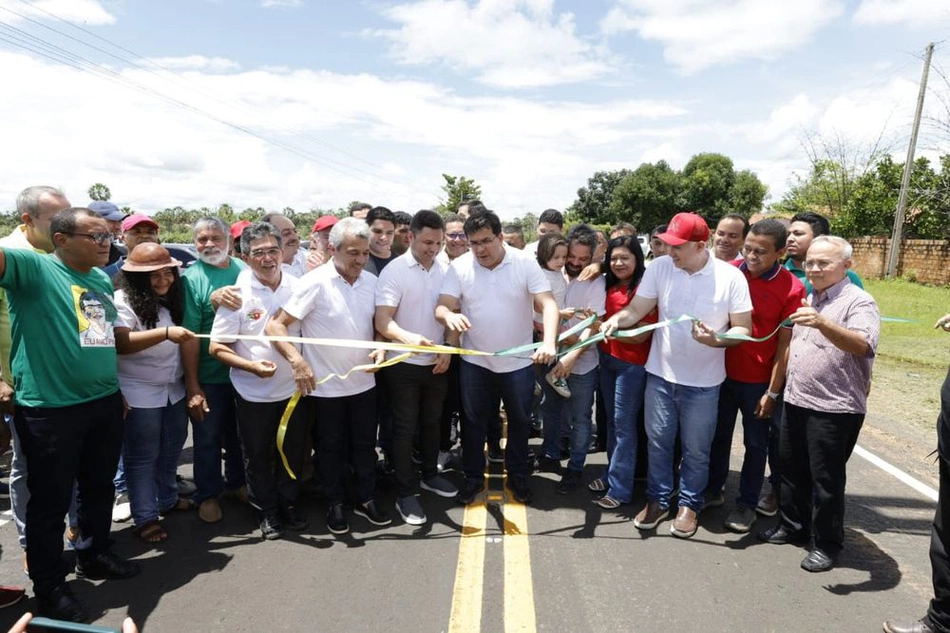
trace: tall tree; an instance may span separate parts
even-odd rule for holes
[[[111,197],[111,192],[108,186],[102,183],[96,183],[88,188],[88,195],[91,200],[96,201],[108,201]]]
[[[645,163],[625,176],[615,188],[609,212],[601,218],[596,219],[596,223],[609,224],[619,221],[632,222],[640,232],[647,232],[657,225],[667,222],[680,209],[679,202],[683,186],[680,174],[671,168],[666,162],[661,160],[654,164]]]
[[[441,188],[445,194],[445,198],[437,208],[440,213],[453,213],[463,201],[469,200],[480,199],[482,194],[481,187],[472,179],[461,176],[453,176],[443,173],[442,176],[445,181]]]
[[[730,194],[736,179],[733,161],[726,156],[716,153],[701,153],[692,157],[682,170],[683,184],[683,194],[680,202],[683,207],[696,212],[712,220],[717,220],[730,211]]]
[[[566,210],[571,218],[583,222],[612,222],[617,220],[613,216],[617,211],[612,207],[615,190],[622,180],[632,172],[626,169],[610,171],[598,171],[588,179],[586,187],[582,187],[577,190],[577,200]]]

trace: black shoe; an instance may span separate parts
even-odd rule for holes
[[[515,475],[513,476],[508,476],[508,488],[512,493],[513,499],[517,502],[525,504],[529,504],[532,499],[532,493],[528,481],[528,477],[524,475]]]
[[[808,542],[808,536],[800,531],[793,532],[786,529],[786,527],[781,524],[759,533],[758,536],[759,540],[771,544],[776,544],[780,545],[789,544],[804,544]]]
[[[804,570],[815,573],[831,570],[834,567],[836,560],[821,550],[815,547],[801,562],[801,566]]]
[[[921,619],[916,621],[895,621],[889,620],[883,623],[883,631],[886,633],[935,633],[927,621]]]
[[[355,513],[362,516],[375,525],[379,526],[383,526],[391,524],[392,520],[391,516],[384,511],[378,508],[372,499],[363,504],[357,504],[354,510]]]
[[[282,537],[282,529],[279,521],[276,516],[270,515],[263,518],[260,523],[261,536],[265,540],[276,540]]]
[[[38,615],[52,619],[78,623],[88,623],[90,619],[80,604],[65,584],[59,586],[47,595],[37,595],[38,609]]]
[[[124,579],[132,577],[139,573],[140,567],[135,563],[120,558],[109,549],[93,555],[77,555],[76,574],[77,578],[98,579]]]
[[[582,473],[581,471],[567,469],[561,479],[556,488],[556,492],[563,495],[567,495],[577,489],[581,481]]]
[[[456,501],[463,505],[468,505],[474,502],[479,493],[484,489],[484,484],[483,480],[479,480],[465,479],[462,484],[456,496]]]
[[[505,457],[504,453],[500,447],[496,445],[489,445],[488,450],[488,461],[492,463],[504,463]]]
[[[328,511],[327,520],[327,526],[329,531],[335,534],[344,534],[350,531],[349,525],[345,515],[342,503],[337,503],[331,505]]]
[[[279,510],[279,517],[283,525],[287,528],[294,531],[301,531],[305,529],[309,526],[309,520],[301,513],[297,509],[295,505],[282,505]]]
[[[542,454],[534,461],[534,470],[538,472],[547,472],[557,474],[559,474],[561,470],[561,466],[560,461]]]

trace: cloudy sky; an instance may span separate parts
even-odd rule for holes
[[[484,200],[506,218],[570,204],[591,173],[665,159],[678,169],[696,152],[717,151],[732,157],[738,168],[754,170],[769,187],[772,200],[779,200],[794,172],[808,165],[803,138],[840,138],[859,150],[881,137],[902,158],[906,148],[926,43],[939,42],[933,61],[942,73],[950,70],[950,1],[941,0],[417,0],[0,0],[0,209],[11,209],[17,192],[31,183],[64,187],[74,204],[86,202],[86,188],[96,181],[110,185],[115,202],[148,212],[174,206],[336,208],[356,199],[412,211],[438,203],[443,172],[471,177],[482,185]],[[927,116],[947,120],[947,81],[933,74]],[[950,137],[927,125],[919,144],[926,155],[950,151]]]

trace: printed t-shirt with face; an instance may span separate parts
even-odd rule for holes
[[[31,407],[65,407],[105,397],[118,391],[117,360],[113,327],[117,314],[113,301],[113,285],[99,268],[83,274],[68,267],[57,257],[20,250],[5,250],[6,267],[0,286],[7,290],[12,327],[12,359],[16,405]]]

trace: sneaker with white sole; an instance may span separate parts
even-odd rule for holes
[[[399,515],[406,524],[419,526],[423,525],[427,522],[427,518],[421,505],[415,496],[406,496],[397,498],[396,503],[396,508]]]
[[[457,495],[458,491],[457,487],[450,482],[445,478],[439,475],[434,476],[424,479],[420,483],[420,487],[424,490],[445,498],[453,498]]]
[[[724,523],[725,528],[733,532],[742,534],[750,532],[752,526],[756,520],[757,516],[756,511],[751,508],[746,508],[738,505],[729,515]]]
[[[760,498],[756,507],[756,512],[761,515],[768,517],[775,516],[778,512],[778,500],[775,492],[771,491]]]
[[[553,371],[546,374],[545,378],[549,385],[562,397],[566,399],[571,397],[571,392],[567,383],[564,379],[556,377]]]
[[[127,493],[120,493],[116,495],[112,512],[112,521],[117,522],[125,522],[131,519],[131,507]]]

